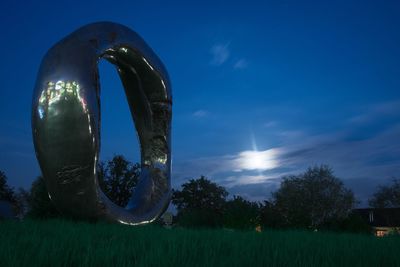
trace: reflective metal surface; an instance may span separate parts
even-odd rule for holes
[[[134,225],[151,222],[163,213],[169,204],[171,192],[170,182],[171,160],[171,130],[172,100],[170,83],[167,72],[162,63],[146,43],[134,32],[125,26],[108,22],[102,22],[84,26],[71,34],[52,47],[45,56],[40,67],[34,91],[32,113],[32,129],[36,155],[48,188],[50,198],[63,213],[74,218],[89,219],[100,219]],[[123,208],[111,202],[100,189],[97,180],[96,167],[99,158],[100,138],[100,89],[97,63],[100,58],[104,58],[116,66],[124,87],[133,120],[137,129],[141,150],[141,176],[127,207]]]

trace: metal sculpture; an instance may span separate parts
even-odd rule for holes
[[[165,68],[160,60],[142,38],[125,26],[109,22],[101,22],[84,26],[63,39],[48,51],[41,64],[33,95],[32,120],[33,139],[37,158],[46,183],[50,198],[61,212],[74,218],[94,220],[101,219],[133,225],[151,222],[161,215],[169,204],[171,193],[170,179],[171,163],[171,138],[170,133],[172,110],[172,100],[169,77]],[[97,61],[104,58],[116,66],[124,87],[127,99],[140,142],[141,158],[141,176],[128,205],[124,208],[116,205],[105,196],[98,184],[96,169],[99,157],[100,139],[100,90]]]

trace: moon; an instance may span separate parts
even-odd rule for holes
[[[248,151],[244,151],[239,154],[238,163],[240,169],[243,170],[261,170],[259,171],[273,169],[279,166],[278,153],[277,149],[268,149],[263,151],[252,150]]]

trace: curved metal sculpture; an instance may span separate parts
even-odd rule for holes
[[[33,137],[37,158],[51,199],[60,211],[69,216],[82,219],[99,219],[133,225],[151,222],[163,213],[169,204],[171,193],[170,179],[171,163],[171,148],[170,133],[172,109],[172,99],[169,79],[165,67],[148,45],[134,32],[125,26],[108,22],[102,22],[84,26],[71,34],[52,47],[45,56],[40,67],[33,97],[32,120]],[[141,176],[127,207],[122,208],[110,201],[99,188],[96,171],[99,156],[100,138],[100,97],[98,67],[98,61],[102,57],[116,66],[124,87],[131,113],[139,137],[141,153]]]

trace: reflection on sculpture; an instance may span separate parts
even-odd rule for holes
[[[124,26],[108,22],[102,22],[84,26],[62,40],[50,49],[42,61],[34,91],[32,113],[32,129],[36,155],[48,188],[49,196],[61,212],[71,217],[85,219],[101,219],[134,225],[151,222],[163,213],[168,206],[171,194],[170,180],[171,162],[171,148],[170,133],[172,109],[172,99],[168,75],[164,66],[147,44],[134,32]],[[100,91],[97,62],[103,57],[116,66],[124,87],[133,120],[137,130],[140,143],[142,172],[137,186],[126,208],[120,207],[110,201],[99,188],[96,171],[100,145]]]

